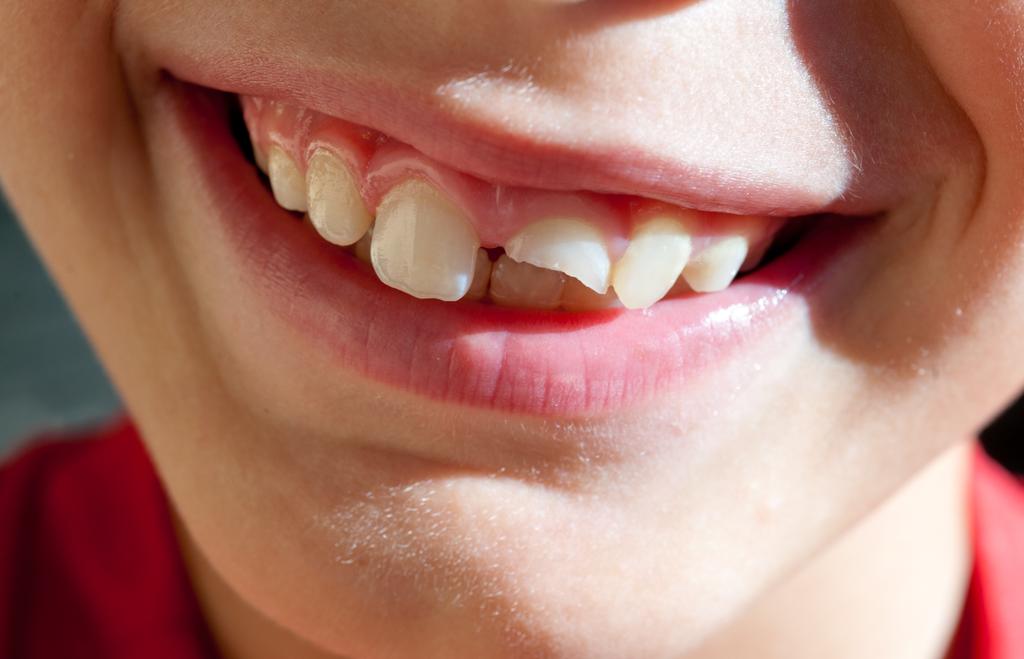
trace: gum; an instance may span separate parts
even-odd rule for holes
[[[410,146],[372,129],[300,107],[265,98],[242,96],[243,114],[258,160],[262,160],[273,145],[288,153],[304,175],[310,157],[318,149],[327,149],[346,162],[353,174],[366,207],[375,210],[390,189],[410,177],[420,177],[429,181],[450,198],[470,219],[484,248],[501,247],[531,222],[554,217],[573,217],[582,219],[599,228],[604,235],[613,263],[625,250],[633,227],[654,214],[666,212],[684,219],[692,234],[695,254],[721,236],[743,233],[751,237],[752,254],[762,250],[785,221],[778,218],[730,215],[683,208],[636,196],[605,194],[587,191],[559,191],[509,186],[487,181],[458,171],[432,159]]]

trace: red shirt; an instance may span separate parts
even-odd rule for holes
[[[21,659],[212,659],[217,654],[192,591],[178,549],[167,499],[134,427],[124,422],[87,440],[40,443],[0,469],[0,656]],[[976,555],[968,596],[952,654],[956,659],[1024,659],[1024,486],[978,450],[975,454],[971,491],[972,537]]]

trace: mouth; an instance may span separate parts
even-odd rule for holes
[[[209,89],[166,78],[178,126],[214,208],[231,259],[224,261],[246,290],[241,293],[343,370],[438,401],[519,414],[571,417],[606,414],[637,404],[686,382],[755,346],[760,338],[801,317],[835,258],[874,218],[850,218],[822,212],[796,215],[738,215],[685,207],[635,194],[564,188],[564,175],[556,188],[524,187],[470,173],[451,162],[442,163],[378,129],[285,101]]]

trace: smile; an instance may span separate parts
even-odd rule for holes
[[[245,96],[242,103],[256,162],[267,175],[276,201],[286,210],[304,213],[323,239],[344,248],[371,266],[382,283],[420,299],[484,301],[511,307],[576,311],[610,308],[645,309],[670,294],[707,293],[724,290],[738,274],[756,268],[785,223],[781,219],[700,212],[635,196],[542,190],[490,183],[446,167],[410,147],[373,130],[295,106]]]
[[[691,208],[622,191],[527,188],[475,176],[448,162],[443,163],[375,129],[284,101],[218,92],[169,80],[178,126],[203,174],[207,197],[213,199],[231,259],[225,261],[268,317],[296,331],[341,368],[440,401],[522,414],[569,417],[602,414],[640,403],[737,355],[746,344],[801,317],[836,252],[847,245],[862,222],[823,213],[796,216],[738,215]]]

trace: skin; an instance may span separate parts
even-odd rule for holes
[[[861,645],[869,636],[900,657],[940,656],[955,624],[969,559],[963,520],[965,442],[1024,382],[1024,259],[1024,195],[1018,181],[1024,158],[1024,7],[1014,2],[865,1],[847,9],[808,0],[767,4],[751,58],[733,52],[738,3],[719,0],[628,2],[421,1],[271,2],[1,0],[0,178],[11,201],[94,343],[136,419],[179,515],[183,550],[212,629],[228,656],[430,657],[435,656],[736,656],[752,648],[806,651],[808,656],[872,656]],[[157,73],[182,56],[275,58],[343,81],[371,73],[400,94],[424,96],[497,130],[609,145],[620,139],[701,165],[733,164],[755,183],[774,177],[795,181],[814,162],[813,192],[823,204],[868,200],[888,213],[880,228],[837,263],[823,300],[759,345],[758,362],[735,358],[641,406],[582,419],[522,418],[428,401],[325,365],[309,344],[285,334],[242,331],[261,320],[225,286],[224,260],[199,229],[209,213],[161,103]],[[741,74],[756,69],[795,98],[791,113],[760,112]],[[878,607],[878,595],[897,582],[912,601],[902,607]],[[648,103],[628,106],[639,80]]]

